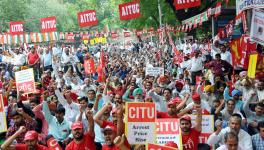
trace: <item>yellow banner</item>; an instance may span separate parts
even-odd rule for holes
[[[102,42],[103,44],[107,44],[107,38],[103,37],[105,38],[102,38]]]
[[[250,54],[249,64],[248,71],[248,77],[253,78],[255,78],[256,71],[256,67],[257,63],[258,54]]]
[[[84,44],[88,44],[88,40],[84,40],[84,42],[83,40]]]
[[[91,46],[92,45],[96,44],[95,43],[95,42],[92,38],[90,41]]]
[[[99,38],[94,38],[95,42],[95,43],[99,43]]]

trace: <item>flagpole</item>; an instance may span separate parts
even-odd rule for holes
[[[159,17],[160,29],[162,26],[162,12],[160,2],[160,0],[158,0],[158,5],[159,13]]]

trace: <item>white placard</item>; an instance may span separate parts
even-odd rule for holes
[[[145,75],[155,76],[155,77],[160,75],[164,75],[164,68],[160,67],[146,67],[146,70]]]
[[[260,44],[264,45],[264,11],[256,9],[254,9],[253,12],[251,24],[250,39]]]
[[[236,0],[236,10],[237,14],[241,13],[243,10],[255,8],[264,8],[264,1],[262,0]]]
[[[29,69],[23,70],[16,72],[15,71],[15,75],[17,91],[22,91],[27,94],[30,93],[34,93],[35,91],[35,85],[33,69],[31,68]]]

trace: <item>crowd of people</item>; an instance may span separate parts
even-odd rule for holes
[[[183,148],[185,150],[209,149],[213,147],[218,150],[264,150],[264,72],[257,73],[255,79],[249,78],[246,70],[235,68],[232,64],[232,59],[229,45],[223,41],[193,40],[179,41],[175,43],[182,60],[174,59],[174,52],[169,43],[162,44],[149,41],[131,43],[99,45],[93,46],[81,45],[77,48],[72,46],[60,45],[18,47],[1,49],[1,79],[0,86],[5,106],[6,118],[8,129],[1,137],[5,140],[1,146],[2,150],[11,149],[41,150],[48,149],[55,145],[61,149],[72,150],[115,150],[144,149],[144,145],[130,145],[125,134],[125,104],[129,102],[137,102],[156,103],[157,118],[179,118]],[[26,94],[22,91],[17,91],[14,72],[33,67],[35,77],[36,93]],[[209,136],[206,143],[200,143],[199,136],[202,131],[202,115],[214,115],[215,132]],[[97,65],[100,61],[100,55],[104,51],[105,68],[103,68],[104,76],[102,80],[98,81],[99,77],[98,73],[86,74],[84,67],[86,60],[93,59]],[[145,75],[145,67],[164,67],[164,73],[157,76]],[[170,141],[164,145],[175,148],[180,147],[174,142]],[[190,114],[196,115],[196,123],[192,125]]]

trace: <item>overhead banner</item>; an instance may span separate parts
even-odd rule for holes
[[[149,143],[148,145],[147,143],[147,147],[146,150],[179,150],[176,148],[174,148],[166,146],[162,146],[157,144],[153,144]]]
[[[203,115],[202,118],[202,129],[201,133],[199,137],[199,143],[206,143],[208,138],[209,138],[209,137],[214,131],[214,116],[212,115]],[[192,119],[192,125],[195,125],[196,124],[195,119],[196,121],[196,115],[190,115]]]
[[[4,110],[4,106],[3,97],[1,93],[0,96],[0,121],[1,119],[0,124],[0,133],[6,132],[7,130],[6,118],[6,114]]]
[[[195,22],[199,23],[200,24],[206,21],[208,21],[208,16],[207,11],[206,11],[202,13],[187,19],[182,21],[182,25],[183,24],[191,23],[189,24],[195,24]]]
[[[176,0],[174,1],[174,5],[176,9],[176,10],[185,9],[193,7],[197,7],[201,5],[201,0]]]
[[[156,112],[155,103],[126,103],[127,120],[126,123],[126,136],[130,144],[136,144],[155,143],[156,141]]]
[[[56,17],[54,16],[50,17],[44,18],[41,19],[41,32],[51,32],[56,31]]]
[[[129,20],[137,18],[141,17],[140,16],[140,2],[136,1],[134,2],[130,2],[122,4],[119,5],[119,10],[120,20]]]
[[[19,34],[23,34],[24,30],[23,29],[23,24],[25,23],[21,22],[10,22],[10,34],[15,35]]]
[[[237,14],[241,13],[243,10],[255,8],[264,8],[264,1],[262,0],[236,0],[236,10]]]
[[[16,84],[17,90],[18,92],[22,91],[26,94],[30,93],[34,93],[36,91],[35,88],[35,83],[33,69],[31,68],[29,69],[23,70],[16,72],[15,73]]]
[[[131,37],[130,32],[122,32],[124,33],[124,37],[130,37],[130,35]]]
[[[98,21],[96,15],[96,10],[86,10],[88,11],[80,12],[78,14],[78,22],[80,27],[84,27],[97,25],[98,23]]]
[[[262,45],[264,45],[264,20],[263,22],[264,18],[264,11],[262,10],[254,9],[253,12],[251,24],[250,39]]]
[[[178,147],[182,147],[182,139],[180,131],[180,124],[178,119],[157,119],[156,123],[157,131],[157,144],[163,145],[167,143],[168,142],[172,141],[178,145]]]

